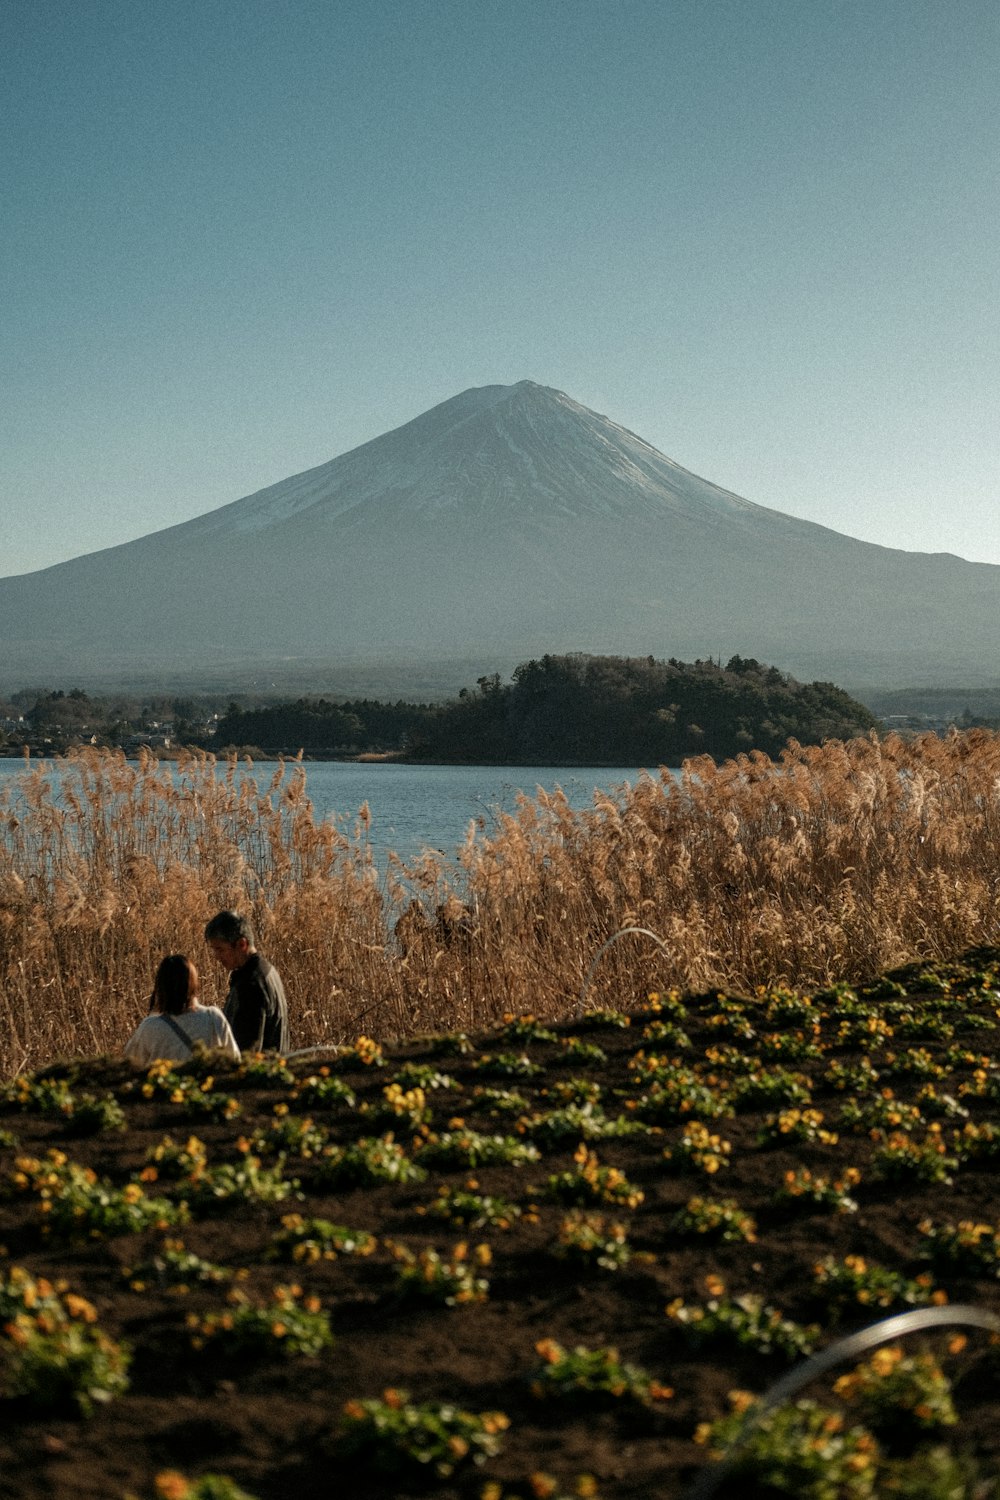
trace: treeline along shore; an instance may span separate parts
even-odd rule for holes
[[[678,765],[689,755],[708,754],[719,760],[756,749],[775,755],[791,737],[808,744],[865,733],[878,723],[869,711],[832,683],[802,684],[775,668],[737,655],[722,663],[573,654],[547,655],[518,666],[507,684],[494,672],[444,702],[337,700],[312,695],[285,702],[229,701],[225,707],[188,697],[132,703],[122,697],[92,698],[78,688],[25,696],[23,721],[7,720],[7,747],[15,752],[26,739],[44,753],[58,753],[79,742],[120,747],[135,755],[144,745],[159,754],[176,754],[183,748],[254,754],[255,758],[302,753],[310,759],[383,755],[415,762],[535,765]]]
[[[205,1002],[221,999],[221,979],[204,960],[202,932],[208,915],[226,906],[249,914],[265,953],[281,968],[291,1002],[294,1047],[341,1044],[363,1033],[387,1040],[440,1031],[487,1029],[508,1011],[565,1019],[581,1005],[640,1002],[648,988],[705,991],[715,985],[751,994],[761,985],[816,986],[856,981],[913,958],[933,960],[997,941],[1000,870],[1000,735],[973,730],[941,737],[858,736],[809,746],[792,741],[773,759],[759,750],[718,764],[707,755],[686,760],[680,774],[652,773],[580,810],[558,792],[523,798],[488,831],[472,829],[456,863],[429,853],[408,867],[391,857],[387,875],[375,867],[367,806],[351,830],[313,815],[305,764],[285,762],[259,783],[249,765],[193,754],[176,767],[91,748],[8,779],[0,792],[0,1072],[9,1076],[52,1059],[117,1050],[146,1009],[152,976],[163,954],[182,950],[201,960]]]
[[[577,654],[545,657],[519,665],[506,685],[497,673],[479,678],[476,686],[441,704],[332,703],[308,699],[256,709],[230,708],[217,727],[217,744],[294,752],[334,747],[353,752],[396,750],[407,760],[441,763],[627,765],[677,765],[689,755],[705,753],[721,760],[754,749],[776,754],[790,737],[805,742],[851,737],[876,726],[874,715],[831,683],[801,684],[774,668],[735,655],[727,664]]]

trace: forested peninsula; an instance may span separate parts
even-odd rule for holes
[[[877,718],[845,692],[828,681],[802,684],[773,667],[736,655],[726,663],[577,654],[544,657],[518,665],[507,684],[496,674],[479,678],[476,688],[463,688],[457,698],[438,704],[384,703],[368,700],[334,703],[319,697],[246,710],[233,702],[219,721],[214,745],[274,753],[336,756],[386,752],[410,761],[434,763],[627,765],[677,764],[691,755],[708,754],[718,760],[756,749],[774,756],[791,737],[805,744],[851,738],[877,727]]]

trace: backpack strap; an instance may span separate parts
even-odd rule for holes
[[[193,1053],[193,1045],[186,1033],[171,1016],[161,1012],[158,1018],[170,1027],[170,1028],[182,1042],[189,1053]]]

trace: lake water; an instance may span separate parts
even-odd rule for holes
[[[513,812],[519,789],[533,795],[538,786],[549,792],[560,786],[573,808],[591,805],[596,788],[606,792],[637,780],[639,768],[515,767],[408,765],[396,763],[310,762],[305,765],[307,793],[319,817],[335,816],[351,824],[363,802],[368,803],[372,816],[369,840],[379,864],[391,848],[407,861],[429,847],[451,857],[464,839],[471,820],[479,821],[488,833],[494,826],[497,812]],[[263,790],[276,767],[274,762],[256,761],[251,772]],[[4,779],[24,772],[23,759],[0,759],[0,778]]]

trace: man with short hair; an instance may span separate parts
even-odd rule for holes
[[[290,1045],[287,1004],[282,982],[277,969],[256,951],[253,929],[247,919],[232,911],[220,911],[208,922],[205,929],[205,939],[214,958],[230,971],[230,987],[223,1011],[242,1053],[271,1051],[287,1054]]]

